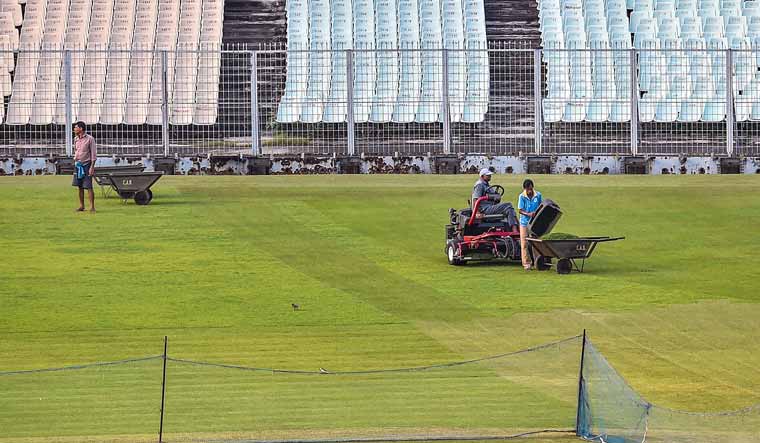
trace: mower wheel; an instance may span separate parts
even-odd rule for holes
[[[551,263],[552,259],[548,257],[540,256],[538,256],[535,261],[535,266],[538,271],[546,271],[550,269],[551,267]]]
[[[562,274],[570,274],[572,270],[572,263],[570,259],[564,258],[565,259],[560,259],[557,263],[556,267],[557,269],[557,273]]]
[[[457,251],[457,244],[453,242],[447,242],[446,252],[449,265],[459,266],[464,265],[465,261],[460,258],[456,257]]]

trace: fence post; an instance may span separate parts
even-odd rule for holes
[[[257,59],[257,51],[251,51],[251,73],[250,80],[251,84],[250,88],[251,98],[251,137],[252,155],[261,155],[259,132],[258,96]]]
[[[71,50],[64,50],[64,77],[65,99],[65,122],[63,130],[64,131],[66,156],[73,156],[72,129],[71,124],[73,123],[72,106],[72,98],[71,59]]]
[[[638,150],[638,87],[636,63],[636,49],[630,49],[630,74],[631,104],[630,133],[630,150],[632,155],[638,155]]]
[[[162,69],[162,109],[161,107],[162,115],[162,139],[164,156],[169,157],[169,116],[168,109],[169,105],[168,84],[168,50],[163,50],[161,55]]]
[[[578,388],[578,394],[576,420],[576,436],[581,437],[585,435],[586,427],[584,423],[582,423],[585,419],[584,412],[584,404],[583,406],[584,398],[583,391],[585,382],[583,373],[585,360],[585,352],[587,340],[586,332],[585,328],[583,331],[581,355]]]
[[[161,400],[160,419],[159,438],[158,443],[162,443],[163,424],[164,414],[165,398],[166,376],[167,352],[168,338],[169,337],[165,336],[164,344],[163,361],[162,386]]]
[[[726,150],[729,157],[733,156],[734,148],[734,127],[735,121],[733,87],[733,54],[730,48],[726,50],[726,132]]]
[[[449,65],[449,57],[448,50],[444,48],[442,51],[442,68],[443,72],[442,77],[441,106],[441,117],[443,124],[443,154],[451,154],[451,135],[450,118],[449,91],[449,83],[448,79]]]
[[[533,53],[534,55],[534,71],[533,75],[534,91],[534,148],[535,154],[541,154],[542,150],[542,132],[543,127],[542,112],[542,90],[541,86],[542,76],[542,68],[541,61],[542,51],[540,48],[536,48]]]
[[[349,49],[346,52],[346,61],[347,103],[346,119],[347,123],[347,145],[348,155],[352,156],[355,155],[355,138],[353,97],[354,65],[354,55],[353,50]]]

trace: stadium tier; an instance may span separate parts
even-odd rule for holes
[[[442,89],[447,87],[450,104],[450,122],[482,122],[489,104],[489,63],[487,50],[486,19],[483,0],[378,0],[289,0],[287,4],[287,77],[284,94],[277,112],[277,121],[281,123],[341,123],[347,120],[348,92],[352,93],[353,119],[356,123],[433,123],[442,121],[441,109]],[[348,49],[355,49],[352,56],[353,76],[349,89],[347,54]],[[441,49],[453,50],[445,61]],[[448,77],[445,87],[443,79],[444,74]]]
[[[732,92],[735,104],[734,118],[738,122],[760,119],[760,80],[757,76],[758,60],[752,50],[760,47],[760,1],[720,0],[541,0],[539,4],[541,29],[547,75],[548,95],[543,101],[543,116],[545,122],[626,122],[631,120],[631,66],[637,71],[635,87],[639,95],[638,118],[639,122],[719,122],[726,119],[727,92]],[[726,52],[728,48],[735,50],[728,61]],[[637,49],[637,57],[631,57],[630,48]]]
[[[217,121],[221,48],[224,12],[224,0],[23,0],[0,0],[0,49],[19,52],[16,60],[10,51],[0,58],[0,87],[7,103],[7,115],[0,115],[8,125],[40,125],[66,123],[66,95],[64,65],[71,63],[71,115],[73,120],[82,120],[89,124],[162,124],[163,81],[172,105],[169,111],[170,123],[176,125],[211,125]],[[67,60],[64,50],[70,50]],[[0,106],[0,114],[6,110]]]

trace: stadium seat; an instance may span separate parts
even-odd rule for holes
[[[291,0],[286,3],[288,51],[286,57],[287,74],[284,92],[279,104],[276,118],[279,123],[296,123],[300,117],[302,105],[306,92],[308,69],[308,60],[306,54],[298,51],[308,50],[308,3],[304,0]],[[198,86],[194,122],[204,117],[204,107],[208,108],[208,104],[200,100],[206,99],[211,100],[211,95],[208,90],[214,87],[210,85],[214,59],[209,53],[199,53]],[[207,13],[205,0],[204,2],[202,32],[211,30],[206,21]],[[348,3],[348,0],[337,2],[336,8],[339,12],[343,3]],[[333,46],[343,46],[349,43],[344,41],[336,41]],[[339,22],[338,30],[343,27],[343,23]],[[206,47],[201,40],[201,48]],[[347,49],[353,47],[348,44]],[[343,82],[345,85],[345,73]]]
[[[26,5],[25,10],[24,22],[20,36],[19,47],[23,51],[19,53],[12,88],[12,92],[8,107],[6,123],[10,125],[24,125],[28,123],[31,116],[34,95],[36,86],[37,74],[40,58],[40,52],[35,52],[40,49],[42,41],[47,2],[43,0],[29,0]]]
[[[104,52],[108,47],[113,19],[113,4],[115,0],[93,0],[87,43],[87,50],[91,51],[85,60],[82,77],[81,90],[79,95],[80,99],[76,101],[76,106],[72,107],[75,120],[81,120],[88,124],[93,124],[99,121],[107,67],[107,58]]]
[[[569,73],[569,65],[567,61],[567,53],[562,51],[554,51],[557,49],[562,49],[563,45],[561,41],[547,42],[543,55],[544,59],[547,63],[547,95],[542,102],[543,118],[545,122],[552,123],[561,121],[565,107],[570,98]]]
[[[117,0],[114,4],[114,15],[109,49],[107,70],[104,88],[103,99],[100,115],[100,123],[116,125],[123,122],[131,53],[129,51],[132,42],[136,15],[135,3],[129,2],[122,2]]]
[[[464,23],[461,0],[444,0],[442,4],[442,12],[444,39],[444,47],[449,50],[447,54],[448,58],[448,86],[449,118],[451,122],[460,122],[463,111],[466,88],[467,73],[466,58],[464,51],[464,35],[463,31]],[[558,34],[561,35],[561,29]]]
[[[156,28],[158,17],[158,0],[149,0],[142,3],[136,11],[132,47],[138,50],[131,55],[129,68],[124,123],[132,125],[146,124],[151,88],[151,80],[153,69]],[[183,37],[181,33],[179,38]]]
[[[687,75],[677,75],[672,77],[671,76],[669,91],[666,97],[657,104],[657,108],[655,116],[655,121],[660,122],[670,122],[677,121],[682,102],[690,96],[689,81]]]
[[[748,38],[737,38],[732,39],[731,46],[734,51],[732,55],[733,65],[734,80],[733,84],[736,91],[744,90],[750,84],[758,70],[757,59],[751,51],[752,50],[750,42]]]
[[[659,51],[659,40],[650,38],[642,41],[639,54],[639,88],[643,91],[649,91],[652,80],[657,79],[665,75],[665,71],[664,54]]]
[[[462,122],[475,123],[483,121],[488,109],[488,100],[490,86],[488,48],[487,43],[484,4],[481,0],[464,0],[465,44],[467,51],[467,63],[468,69],[465,102],[462,112]]]
[[[10,96],[12,89],[10,74],[14,62],[13,58],[13,54],[11,51],[11,47],[10,38],[6,35],[0,35],[0,60],[0,87],[2,90],[2,96]],[[2,121],[1,117],[0,121]]]
[[[393,110],[392,121],[399,123],[410,123],[414,121],[420,92],[421,77],[420,54],[416,51],[419,47],[419,22],[417,2],[412,0],[399,0],[398,6],[400,60],[400,68],[399,90],[396,103]]]
[[[484,42],[477,42],[469,43],[475,39],[467,42],[468,48],[467,52],[468,62],[467,84],[466,89],[465,104],[463,109],[462,122],[469,123],[477,123],[483,121],[488,108],[489,73],[487,48]]]
[[[432,123],[438,121],[440,108],[443,76],[441,55],[439,51],[440,45],[433,42],[423,42],[421,58],[422,68],[422,85],[420,97],[420,102],[417,111],[415,121],[419,123]]]
[[[629,20],[630,25],[629,29],[631,33],[636,33],[639,23],[644,19],[649,19],[653,17],[651,11],[641,10],[636,10],[631,13]]]
[[[398,46],[398,34],[396,28],[398,19],[395,2],[391,0],[379,0],[376,4],[376,15],[375,19],[376,33],[376,43],[378,51],[376,58],[377,72],[376,89],[373,99],[369,118],[372,123],[383,123],[390,122],[392,118],[394,105],[397,99],[399,82]],[[459,35],[448,35],[453,41],[457,39],[463,41],[461,21],[462,11],[461,0],[448,0],[444,5],[444,10],[456,14],[456,5],[459,5],[457,18],[444,12],[447,24],[459,18]],[[464,60],[456,60],[464,66]],[[463,54],[459,55],[463,58]]]
[[[740,94],[735,96],[735,121],[742,122],[752,119],[753,109],[760,99],[760,85],[756,79],[753,79]],[[760,111],[760,106],[758,106],[758,111]],[[760,117],[760,113],[755,116]]]
[[[589,98],[571,98],[565,106],[562,121],[573,123],[581,122],[586,118],[589,102]]]
[[[49,0],[46,10],[45,22],[41,47],[43,51],[40,55],[40,62],[38,67],[32,111],[30,117],[30,124],[43,125],[52,123],[56,108],[55,104],[63,59],[62,52],[69,14],[69,0]]]
[[[354,0],[353,4],[354,12],[354,48],[358,50],[354,54],[354,73],[353,98],[354,122],[363,123],[368,121],[375,89],[376,75],[374,23],[373,5],[371,0]],[[440,39],[440,18],[438,14],[438,36]],[[421,22],[421,34],[424,35],[425,25]]]
[[[13,17],[11,12],[2,12],[0,15],[0,35],[4,35],[8,37],[11,50],[18,50],[19,42],[19,33],[14,24]]]
[[[701,120],[709,122],[716,122],[723,121],[726,117],[726,86],[725,77],[716,83],[715,94],[708,100]]]
[[[221,70],[221,55],[220,50],[222,38],[224,11],[224,0],[204,0],[202,8],[202,21],[199,48],[200,48],[196,92],[196,106],[193,115],[193,123],[197,125],[211,125],[216,123],[218,115],[219,81]],[[296,78],[299,82],[299,100],[302,100],[305,90],[307,70],[306,72],[305,57],[301,55],[297,64]],[[304,37],[305,32],[295,40]]]
[[[676,7],[676,3],[675,0],[659,0],[655,2],[655,10],[666,10],[675,11]]]
[[[162,77],[162,52],[166,51],[167,88],[166,95],[168,102],[168,112],[170,116],[173,111],[173,91],[175,67],[176,63],[177,33],[179,25],[180,11],[180,0],[161,0],[158,6],[158,17],[157,21],[152,69],[150,93],[147,111],[146,124],[161,125],[163,121],[162,108],[164,97]],[[215,54],[203,54],[205,59],[208,56],[214,58]]]
[[[22,26],[23,22],[22,7],[20,3],[16,0],[0,0],[0,12],[4,13],[7,12],[11,14],[12,19],[14,27]]]
[[[639,101],[639,122],[650,122],[654,120],[659,103],[666,98],[669,92],[668,81],[666,77],[653,75],[648,90]]]
[[[692,92],[688,99],[683,101],[678,117],[678,121],[685,122],[695,122],[700,121],[708,101],[712,100],[714,93],[714,87],[711,77],[700,77],[691,81],[692,87]]]
[[[332,0],[331,5],[331,45],[334,50],[331,55],[331,63],[330,86],[327,103],[324,109],[323,122],[338,123],[346,121],[347,107],[347,59],[344,50],[353,48],[352,26],[353,20],[350,1],[344,0]]]
[[[608,120],[611,108],[612,101],[616,95],[616,91],[613,62],[613,56],[611,52],[604,51],[593,54],[592,74],[593,90],[592,96],[587,113],[586,120],[593,122],[603,122]],[[592,45],[592,49],[608,49],[607,45],[603,42],[599,42]]]
[[[312,0],[308,2],[309,14],[309,48],[308,61],[309,69],[307,80],[305,100],[300,115],[299,120],[304,123],[317,123],[323,119],[324,106],[329,94],[329,84],[331,64],[331,51],[329,53],[331,37],[331,21],[329,0]],[[374,24],[365,23],[361,25],[365,30]]]
[[[92,10],[92,0],[71,0],[69,8],[69,16],[65,33],[64,48],[70,50],[71,66],[71,76],[72,120],[75,116],[80,97],[84,67],[87,58],[85,51],[87,45],[88,33]],[[66,92],[64,72],[62,68],[57,88],[55,103],[55,111],[53,117],[53,122],[59,124],[70,124],[74,122],[66,122],[65,107]],[[89,27],[83,27],[81,23],[86,23]]]
[[[170,117],[171,124],[178,125],[187,125],[192,124],[193,118],[198,68],[198,50],[200,42],[200,34],[202,15],[202,0],[184,0],[181,7],[177,48],[179,52],[175,64],[173,104]]]

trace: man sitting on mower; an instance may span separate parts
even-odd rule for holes
[[[495,188],[501,188],[503,194],[503,189],[499,186],[492,186],[489,184],[492,174],[489,169],[485,168],[480,171],[480,178],[475,184],[473,189],[471,205],[473,210],[475,210],[475,205],[479,198],[484,197],[488,198],[480,202],[477,209],[482,215],[502,215],[506,218],[510,228],[513,232],[518,232],[518,225],[515,210],[510,202],[501,202],[501,193],[495,192]]]

